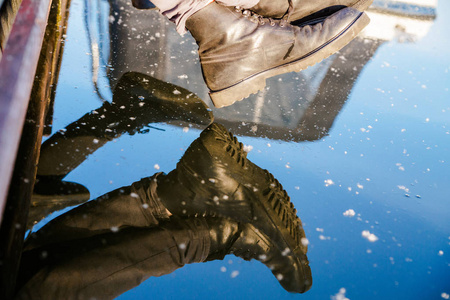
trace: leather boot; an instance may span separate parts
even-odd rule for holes
[[[252,224],[239,223],[223,218],[206,218],[210,234],[210,253],[206,261],[219,259],[223,259],[225,255],[232,254],[245,260],[258,260],[267,266],[285,290],[295,293],[303,293],[310,289],[312,282],[312,276],[307,257],[306,252],[295,244],[290,244],[285,249],[283,244],[280,246],[260,231],[255,228]]]
[[[265,17],[276,18],[280,19],[289,15],[289,22],[296,22],[300,23],[309,20],[328,16],[346,7],[351,7],[360,11],[364,11],[372,4],[373,0],[294,0],[260,0],[259,4],[249,9],[252,11]]]
[[[157,180],[157,195],[165,207],[173,214],[181,217],[200,216],[216,216],[229,218],[237,222],[250,223],[259,230],[281,249],[293,249],[298,248],[306,254],[307,247],[301,242],[305,235],[302,225],[292,202],[280,183],[266,170],[261,169],[247,159],[241,143],[221,125],[213,123],[201,133],[200,137],[193,142],[177,165],[176,169],[166,175],[158,175]]]
[[[273,76],[293,71],[297,72],[317,63],[342,48],[354,38],[369,22],[367,15],[352,8],[345,8],[317,23],[294,26],[288,23],[286,19],[278,20],[264,18],[247,10],[243,10],[223,6],[213,2],[189,17],[186,26],[198,44],[200,60],[205,81],[210,91],[211,99],[216,107],[228,106],[264,88],[266,79]]]

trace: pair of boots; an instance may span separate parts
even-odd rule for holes
[[[186,22],[186,27],[195,39],[197,43],[203,75],[210,92],[210,96],[216,108],[227,106],[263,89],[267,78],[289,72],[298,72],[319,62],[347,45],[369,22],[368,16],[362,11],[368,7],[373,0],[338,0],[316,1],[284,0],[261,0],[258,5],[248,10],[237,7],[227,7],[214,2],[190,16]]]

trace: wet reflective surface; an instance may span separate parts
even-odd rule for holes
[[[169,174],[212,120],[236,136],[256,170],[267,169],[285,189],[302,223],[313,285],[310,290],[300,295],[287,292],[266,265],[256,260],[246,261],[234,255],[201,263],[204,258],[195,255],[173,267],[162,268],[163,258],[144,268],[132,269],[144,249],[169,248],[158,230],[139,222],[139,217],[129,221],[122,217],[132,205],[107,206],[71,214],[86,221],[74,221],[76,232],[58,225],[44,241],[47,248],[34,254],[45,258],[57,251],[55,268],[34,263],[39,259],[23,260],[21,280],[25,281],[37,270],[56,270],[55,277],[69,283],[76,278],[93,278],[112,266],[131,271],[111,280],[104,290],[95,289],[97,298],[117,296],[122,299],[165,298],[232,298],[379,299],[448,299],[450,294],[449,147],[450,40],[447,36],[449,2],[419,1],[420,6],[399,2],[375,1],[368,16],[373,20],[360,36],[335,55],[304,71],[270,78],[264,91],[226,108],[216,109],[211,103],[202,77],[195,41],[188,34],[180,38],[171,24],[155,10],[135,10],[128,1],[72,1],[51,123],[51,133],[44,140],[28,225],[34,233],[58,215],[64,215],[78,205],[114,191],[138,182],[159,172]],[[213,174],[206,185],[215,187],[206,197],[213,201],[217,195],[227,194],[227,184],[220,185],[223,173],[240,173],[232,168],[216,173],[214,163],[203,162],[199,157],[193,174]],[[254,188],[272,187],[271,183],[252,174],[241,176],[252,185],[245,197],[254,199]],[[183,249],[196,239],[177,230],[178,234],[189,241],[174,243]],[[166,232],[179,227],[163,223]],[[237,149],[239,164],[246,155]],[[256,232],[266,230],[255,220]],[[163,211],[155,209],[162,219],[168,218]],[[188,192],[182,191],[175,198],[183,198]],[[61,239],[76,242],[61,245]],[[133,199],[138,190],[126,194]],[[96,231],[94,235],[82,231],[86,229]],[[181,189],[172,183],[174,192]],[[196,246],[186,247],[194,252]]]

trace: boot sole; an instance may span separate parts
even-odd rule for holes
[[[286,64],[266,70],[251,76],[231,86],[218,91],[210,91],[210,97],[215,107],[219,108],[231,105],[236,102],[241,100],[264,89],[266,85],[266,79],[279,75],[291,72],[298,72],[314,65],[338,51],[348,44],[352,40],[369,24],[370,20],[366,13],[361,13],[350,25],[339,34],[325,44],[302,57],[296,60]]]

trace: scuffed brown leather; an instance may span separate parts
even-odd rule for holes
[[[282,27],[279,22],[273,26],[268,22],[262,25],[243,16],[241,12],[229,7],[225,7],[218,4],[212,3],[189,18],[186,25],[199,46],[199,52],[204,78],[209,88],[213,91],[218,91],[240,82],[251,76],[275,67],[292,62],[308,55],[312,51],[322,46],[335,37],[360,15],[359,11],[353,9],[343,10],[329,17],[324,21],[315,25],[299,27],[288,24]]]

